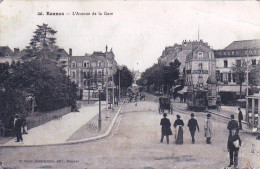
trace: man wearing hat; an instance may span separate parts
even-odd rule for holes
[[[166,118],[167,116],[167,115],[165,112],[163,115],[164,118],[161,119],[160,125],[162,126],[161,131],[161,143],[163,143],[164,136],[166,136],[167,142],[168,145],[169,143],[169,135],[172,135],[171,126],[170,120]]]
[[[206,143],[209,144],[211,144],[211,140],[210,142],[212,135],[212,124],[210,119],[211,115],[212,114],[207,114],[207,119],[205,121],[204,126],[204,130],[206,139]]]
[[[14,129],[16,134],[17,139],[16,142],[24,141],[23,140],[21,131],[22,125],[22,120],[20,119],[20,115],[16,114],[15,116],[16,120],[15,121],[15,125]]]
[[[194,113],[191,113],[191,118],[188,122],[189,131],[190,131],[192,139],[192,144],[196,143],[195,142],[195,139],[194,139],[196,128],[198,129],[198,133],[199,131],[199,127],[197,121],[194,117]]]

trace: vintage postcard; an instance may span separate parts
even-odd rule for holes
[[[76,0],[30,1],[0,0],[0,169],[33,169],[37,168],[70,169],[231,169],[260,169],[260,164],[260,34],[260,1],[92,1]]]

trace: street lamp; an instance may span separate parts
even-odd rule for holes
[[[98,131],[102,130],[101,129],[101,94],[100,94],[102,90],[102,83],[99,82],[98,84],[99,98],[99,112],[98,125]]]
[[[247,84],[246,98],[247,97],[249,96],[249,53],[253,52],[250,50],[252,49],[248,49],[247,52],[247,59],[246,64],[247,68],[246,66],[247,71],[246,69],[246,74],[247,80],[246,78]],[[246,99],[246,121],[249,121],[248,112],[248,99]]]
[[[121,97],[121,91],[120,93],[121,89],[121,77],[120,79],[121,74],[120,76],[121,70],[122,69],[119,65],[118,69],[119,71],[119,92],[118,90],[119,96],[118,101],[120,101]]]

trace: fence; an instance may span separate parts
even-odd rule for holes
[[[34,115],[30,116],[26,118],[27,124],[27,128],[30,129],[34,127],[36,127],[43,124],[48,122],[52,120],[57,120],[61,118],[62,118],[62,116],[71,112],[71,106],[67,107],[66,107],[59,109],[47,112],[35,112]]]

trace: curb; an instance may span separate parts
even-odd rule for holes
[[[69,145],[81,143],[94,141],[102,139],[108,137],[110,135],[116,121],[118,116],[119,115],[123,105],[124,105],[125,101],[125,99],[124,99],[117,113],[114,117],[109,127],[105,133],[94,137],[86,138],[87,139],[74,140],[62,143],[47,144],[33,145],[21,145],[23,144],[19,145],[20,144],[16,145],[0,145],[1,149],[3,147],[9,148],[20,147],[39,147],[48,146],[65,145]]]

